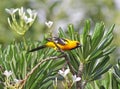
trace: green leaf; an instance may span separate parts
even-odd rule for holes
[[[85,77],[85,79],[89,80],[91,76],[93,68],[94,68],[96,61],[97,60],[92,60],[94,61],[90,61],[87,65],[86,63],[84,70],[85,69],[83,77],[84,75]]]
[[[97,50],[97,49],[91,53],[87,59],[87,61],[96,60],[101,57],[103,56],[103,51],[101,50]]]
[[[95,82],[94,81],[95,89],[99,89],[99,85]]]
[[[86,20],[83,32],[82,42],[83,40],[82,44],[83,43],[82,47],[83,45],[83,54],[84,60],[87,56],[87,53],[85,53],[89,51],[89,45],[88,41],[90,29],[90,21],[88,20]]]
[[[111,65],[107,65],[103,67],[94,73],[91,78],[91,81],[98,79],[98,77],[99,77],[106,72],[113,66]]]
[[[79,64],[80,62],[78,58],[79,58],[76,53],[75,51],[71,51],[73,52],[69,52],[69,57],[71,65],[72,65],[76,72],[77,71],[78,71]]]
[[[104,34],[104,24],[102,23],[97,23],[95,27],[94,32],[92,36],[92,50],[94,50],[100,42],[100,41],[102,38]]]
[[[117,83],[115,76],[113,74],[112,79],[112,89],[119,89],[118,85],[118,81]]]
[[[52,68],[50,69],[54,70],[52,69],[56,70],[60,69],[62,67],[65,62],[65,60],[60,58],[61,59],[55,60],[54,59],[54,64],[53,64],[48,68]]]
[[[61,27],[59,29],[59,36],[62,37],[67,38],[65,33]]]
[[[97,48],[98,49],[104,49],[107,45],[108,44],[109,45],[113,39],[113,36],[109,37],[111,36],[107,37],[106,37],[102,40]]]
[[[109,44],[110,46],[110,42],[111,43],[113,39],[113,35],[111,34],[107,37],[107,41],[102,45],[101,49],[103,49],[107,47]]]
[[[112,47],[108,48],[104,50],[103,51],[103,55],[108,55],[114,51],[116,47]]]
[[[71,39],[74,40],[75,36],[74,37],[75,33],[74,28],[72,24],[68,25],[68,33]]]
[[[119,78],[120,80],[120,68],[119,70],[117,66],[114,66],[115,73]]]
[[[92,74],[100,69],[105,65],[107,64],[110,58],[109,56],[104,56],[106,57],[100,59],[102,60],[95,66],[91,72]]]
[[[107,31],[107,35],[110,35],[112,33],[115,26],[115,24],[113,24],[110,28],[108,32]]]

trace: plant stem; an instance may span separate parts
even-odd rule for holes
[[[64,56],[67,63],[69,67],[72,74],[75,75],[75,73],[73,67],[70,62],[69,59],[68,55],[64,52],[61,53],[64,53]]]
[[[81,78],[81,80],[77,82],[77,86],[76,84],[77,89],[84,89],[86,84],[86,81],[85,84],[82,80],[82,77],[84,66],[85,65],[81,62],[79,67],[77,76]]]

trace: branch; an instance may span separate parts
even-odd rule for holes
[[[73,67],[70,62],[69,59],[68,55],[64,52],[61,53],[64,53],[64,56],[67,63],[69,67],[72,74],[75,75],[75,73]]]
[[[23,87],[26,83],[26,82],[30,75],[32,75],[37,68],[43,63],[52,59],[53,60],[64,57],[64,55],[60,55],[60,56],[49,57],[49,58],[44,59],[41,61],[34,67],[32,69],[25,77],[20,83],[21,85],[21,89],[23,88]]]
[[[84,67],[83,63],[80,63],[77,76],[81,78],[81,80],[77,82],[77,86],[76,84],[77,89],[84,89],[84,87],[86,84],[87,83],[83,84],[82,77]]]

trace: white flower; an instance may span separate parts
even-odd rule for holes
[[[30,17],[31,18],[35,19],[37,14],[37,12],[35,10],[27,9],[27,11]]]
[[[26,23],[29,23],[34,21],[36,17],[37,13],[35,10],[27,9],[27,11],[29,15],[29,17],[25,16],[24,19]]]
[[[19,10],[19,16],[23,19],[24,19],[27,24],[34,21],[36,17],[37,13],[36,14],[35,10],[27,9],[27,11],[29,15],[29,17],[27,16],[22,6]]]
[[[15,8],[7,9],[6,7],[6,10],[5,8],[6,12],[10,14],[11,15],[12,15],[19,10],[17,9],[19,8],[13,9]]]
[[[23,80],[14,79],[14,82],[18,84]]]
[[[51,28],[53,24],[53,22],[51,21],[47,21],[49,22],[45,22],[45,24],[49,27],[47,28]]]
[[[25,33],[33,23],[35,19],[37,14],[34,10],[29,9],[28,8],[26,12],[26,9],[25,11],[23,7],[20,8],[14,9],[8,10],[10,9],[6,9],[7,12],[11,14],[12,14],[16,13],[15,14],[15,15],[11,15],[12,18],[10,18],[12,19],[8,18],[8,21],[10,28],[20,35],[24,35]],[[18,14],[18,18],[17,19],[16,14],[17,14]],[[18,13],[17,13],[14,12],[16,12],[18,9]]]
[[[24,18],[24,19],[26,23],[27,24],[34,21],[34,19],[30,18],[29,19],[26,15]]]
[[[59,74],[65,78],[66,76],[70,71],[70,69],[67,69],[63,71],[61,70],[59,70],[58,74]]]
[[[19,13],[19,17],[20,15],[22,19],[25,17],[25,13],[23,7],[22,7],[18,9]]]
[[[76,76],[77,75],[74,75],[72,76],[73,82],[74,83],[81,80],[81,78]]]
[[[8,78],[11,74],[12,76],[12,71],[9,71],[5,70],[3,74]]]

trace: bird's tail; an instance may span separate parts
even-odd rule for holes
[[[30,50],[27,52],[32,52],[42,49],[46,47],[46,45],[41,45],[43,46],[40,46],[36,48]]]

